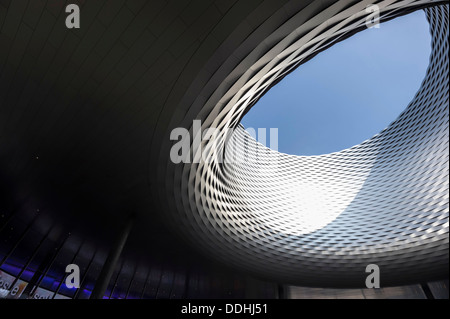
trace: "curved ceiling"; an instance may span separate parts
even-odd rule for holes
[[[179,204],[176,186],[183,184],[189,177],[168,161],[171,144],[168,136],[174,127],[190,127],[193,118],[206,119],[207,125],[220,114],[217,104],[221,99],[232,99],[253,73],[259,72],[274,56],[266,54],[291,44],[290,32],[300,25],[299,34],[305,35],[336,13],[361,2],[355,1],[218,0],[209,2],[199,1],[133,1],[116,0],[92,1],[72,0],[81,6],[81,29],[64,28],[65,14],[62,1],[6,1],[0,3],[0,185],[2,193],[2,210],[21,221],[29,222],[38,211],[42,234],[48,225],[55,223],[107,247],[129,211],[136,211],[138,219],[129,240],[127,251],[140,257],[175,258],[181,267],[196,258],[189,258],[197,250],[186,247],[183,240],[187,235],[179,231],[180,219],[173,218]],[[439,1],[413,1],[411,6],[401,10],[392,10],[387,19]],[[238,124],[242,112],[229,120]],[[199,264],[210,257],[199,257]],[[75,253],[76,247],[71,247],[68,252]]]
[[[204,130],[212,127],[218,129],[217,135],[201,144],[212,160],[198,163],[172,164],[167,157],[171,144],[162,147],[159,167],[167,167],[158,174],[159,180],[167,185],[168,191],[161,194],[162,202],[167,203],[168,221],[195,245],[224,262],[274,280],[309,285],[344,287],[364,285],[365,266],[374,262],[384,269],[384,282],[391,285],[408,283],[412,278],[426,280],[434,276],[446,276],[448,260],[448,202],[446,198],[448,171],[444,169],[448,163],[445,154],[448,150],[447,131],[446,76],[446,6],[427,12],[433,38],[433,53],[427,75],[420,89],[405,111],[389,127],[362,144],[341,152],[308,158],[278,154],[260,146],[237,127],[242,116],[267,90],[295,68],[329,46],[365,28],[367,3],[337,2],[316,12],[301,8],[276,28],[240,61],[230,68],[227,76],[215,79],[213,74],[198,95],[186,95],[172,121],[182,127],[191,128],[191,134],[197,134],[191,120],[200,119]],[[390,19],[422,6],[424,2],[380,3],[382,20]],[[238,164],[226,161],[229,153],[241,160]],[[195,148],[195,137],[192,145],[193,159],[203,151]],[[434,207],[428,209],[427,198],[435,198]],[[236,129],[234,136],[227,142],[229,128]],[[202,80],[197,80],[190,88],[198,88]],[[430,140],[426,146],[414,140]],[[422,184],[422,179],[428,179],[432,186]],[[218,72],[228,62],[224,61],[218,68]],[[183,118],[181,109],[188,110]],[[191,96],[203,97],[189,100]],[[419,187],[426,188],[418,193]]]

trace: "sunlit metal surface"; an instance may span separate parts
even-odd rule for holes
[[[225,164],[215,160],[198,164],[173,165],[167,169],[166,178],[173,183],[173,193],[166,195],[173,198],[169,216],[186,238],[209,254],[229,264],[278,280],[306,285],[331,287],[364,286],[366,264],[380,265],[383,285],[415,283],[448,273],[448,196],[448,4],[425,9],[432,36],[432,52],[426,76],[417,94],[399,117],[379,134],[355,147],[327,155],[304,157],[281,154],[257,144],[239,125],[239,120],[247,109],[278,80],[315,54],[365,27],[367,1],[353,2],[340,1],[313,15],[303,12],[286,21],[280,28],[291,28],[288,35],[272,42],[272,47],[257,48],[252,53],[253,64],[238,77],[232,73],[205,102],[195,102],[203,105],[199,113],[190,112],[183,120],[202,119],[202,128],[217,127],[222,132],[203,145],[213,159],[225,153]],[[386,20],[434,1],[383,1],[378,4],[381,10],[381,19]],[[226,128],[236,128],[227,144]]]

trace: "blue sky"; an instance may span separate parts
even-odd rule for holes
[[[376,134],[392,122],[406,107],[417,91],[424,77],[428,65],[431,48],[429,29],[423,10],[412,13],[381,24],[379,29],[373,28],[362,31],[322,52],[287,76],[262,97],[242,120],[243,127],[264,128],[278,127],[278,150],[284,153],[300,155],[318,155],[342,150],[360,143]]]

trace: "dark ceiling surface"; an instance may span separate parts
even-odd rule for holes
[[[138,216],[127,247],[153,254],[190,256],[192,252],[160,221],[161,212],[155,190],[165,192],[164,185],[154,185],[153,177],[159,168],[153,164],[160,154],[159,145],[169,139],[167,132],[174,107],[184,95],[189,83],[204,72],[203,68],[219,46],[226,41],[231,50],[245,39],[268,17],[281,8],[288,1],[272,0],[165,1],[123,0],[47,0],[1,0],[0,6],[0,182],[2,201],[2,210],[23,215],[25,220],[38,210],[51,220],[77,232],[108,242],[120,228],[127,214],[134,211]],[[81,11],[81,29],[67,29],[65,25],[65,6],[71,3],[79,4]],[[312,2],[303,0],[302,7]]]
[[[200,110],[185,110],[178,106],[183,102],[209,98],[197,95],[209,83],[219,83],[231,73],[220,63],[235,59],[235,65],[277,28],[277,21],[286,21],[289,15],[303,8],[312,15],[337,1],[237,0],[67,0],[0,0],[0,208],[4,216],[13,215],[28,223],[39,210],[43,224],[55,224],[106,247],[120,230],[128,215],[135,212],[136,219],[126,247],[128,253],[178,261],[178,265],[210,262],[205,256],[201,257],[179,237],[165,221],[164,194],[174,190],[155,177],[165,168],[160,166],[168,156],[167,150],[170,130],[179,124],[174,119],[187,119],[186,113]],[[65,28],[65,6],[72,3],[79,4],[81,11],[81,29]]]

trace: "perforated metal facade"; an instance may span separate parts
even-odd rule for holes
[[[203,119],[203,128],[216,127],[222,132],[203,144],[203,149],[209,149],[210,161],[169,167],[167,178],[173,180],[172,222],[196,245],[225,262],[274,279],[307,285],[340,286],[363,286],[367,264],[379,264],[384,285],[401,284],[416,280],[426,280],[448,272],[449,205],[448,182],[448,4],[425,9],[432,36],[432,51],[429,67],[420,89],[402,114],[383,131],[361,144],[339,152],[320,156],[295,156],[277,153],[259,144],[245,132],[238,122],[243,114],[264,93],[282,77],[321,50],[365,27],[367,0],[350,5],[339,2],[316,13],[304,24],[304,13],[294,16],[277,29],[289,28],[289,32],[277,40],[251,51],[251,67],[237,75],[235,71],[208,98],[199,112],[188,114],[185,119]],[[387,20],[431,1],[383,1],[377,4],[381,10],[381,20]],[[226,128],[237,128],[227,144]],[[217,160],[224,153],[224,164]]]

